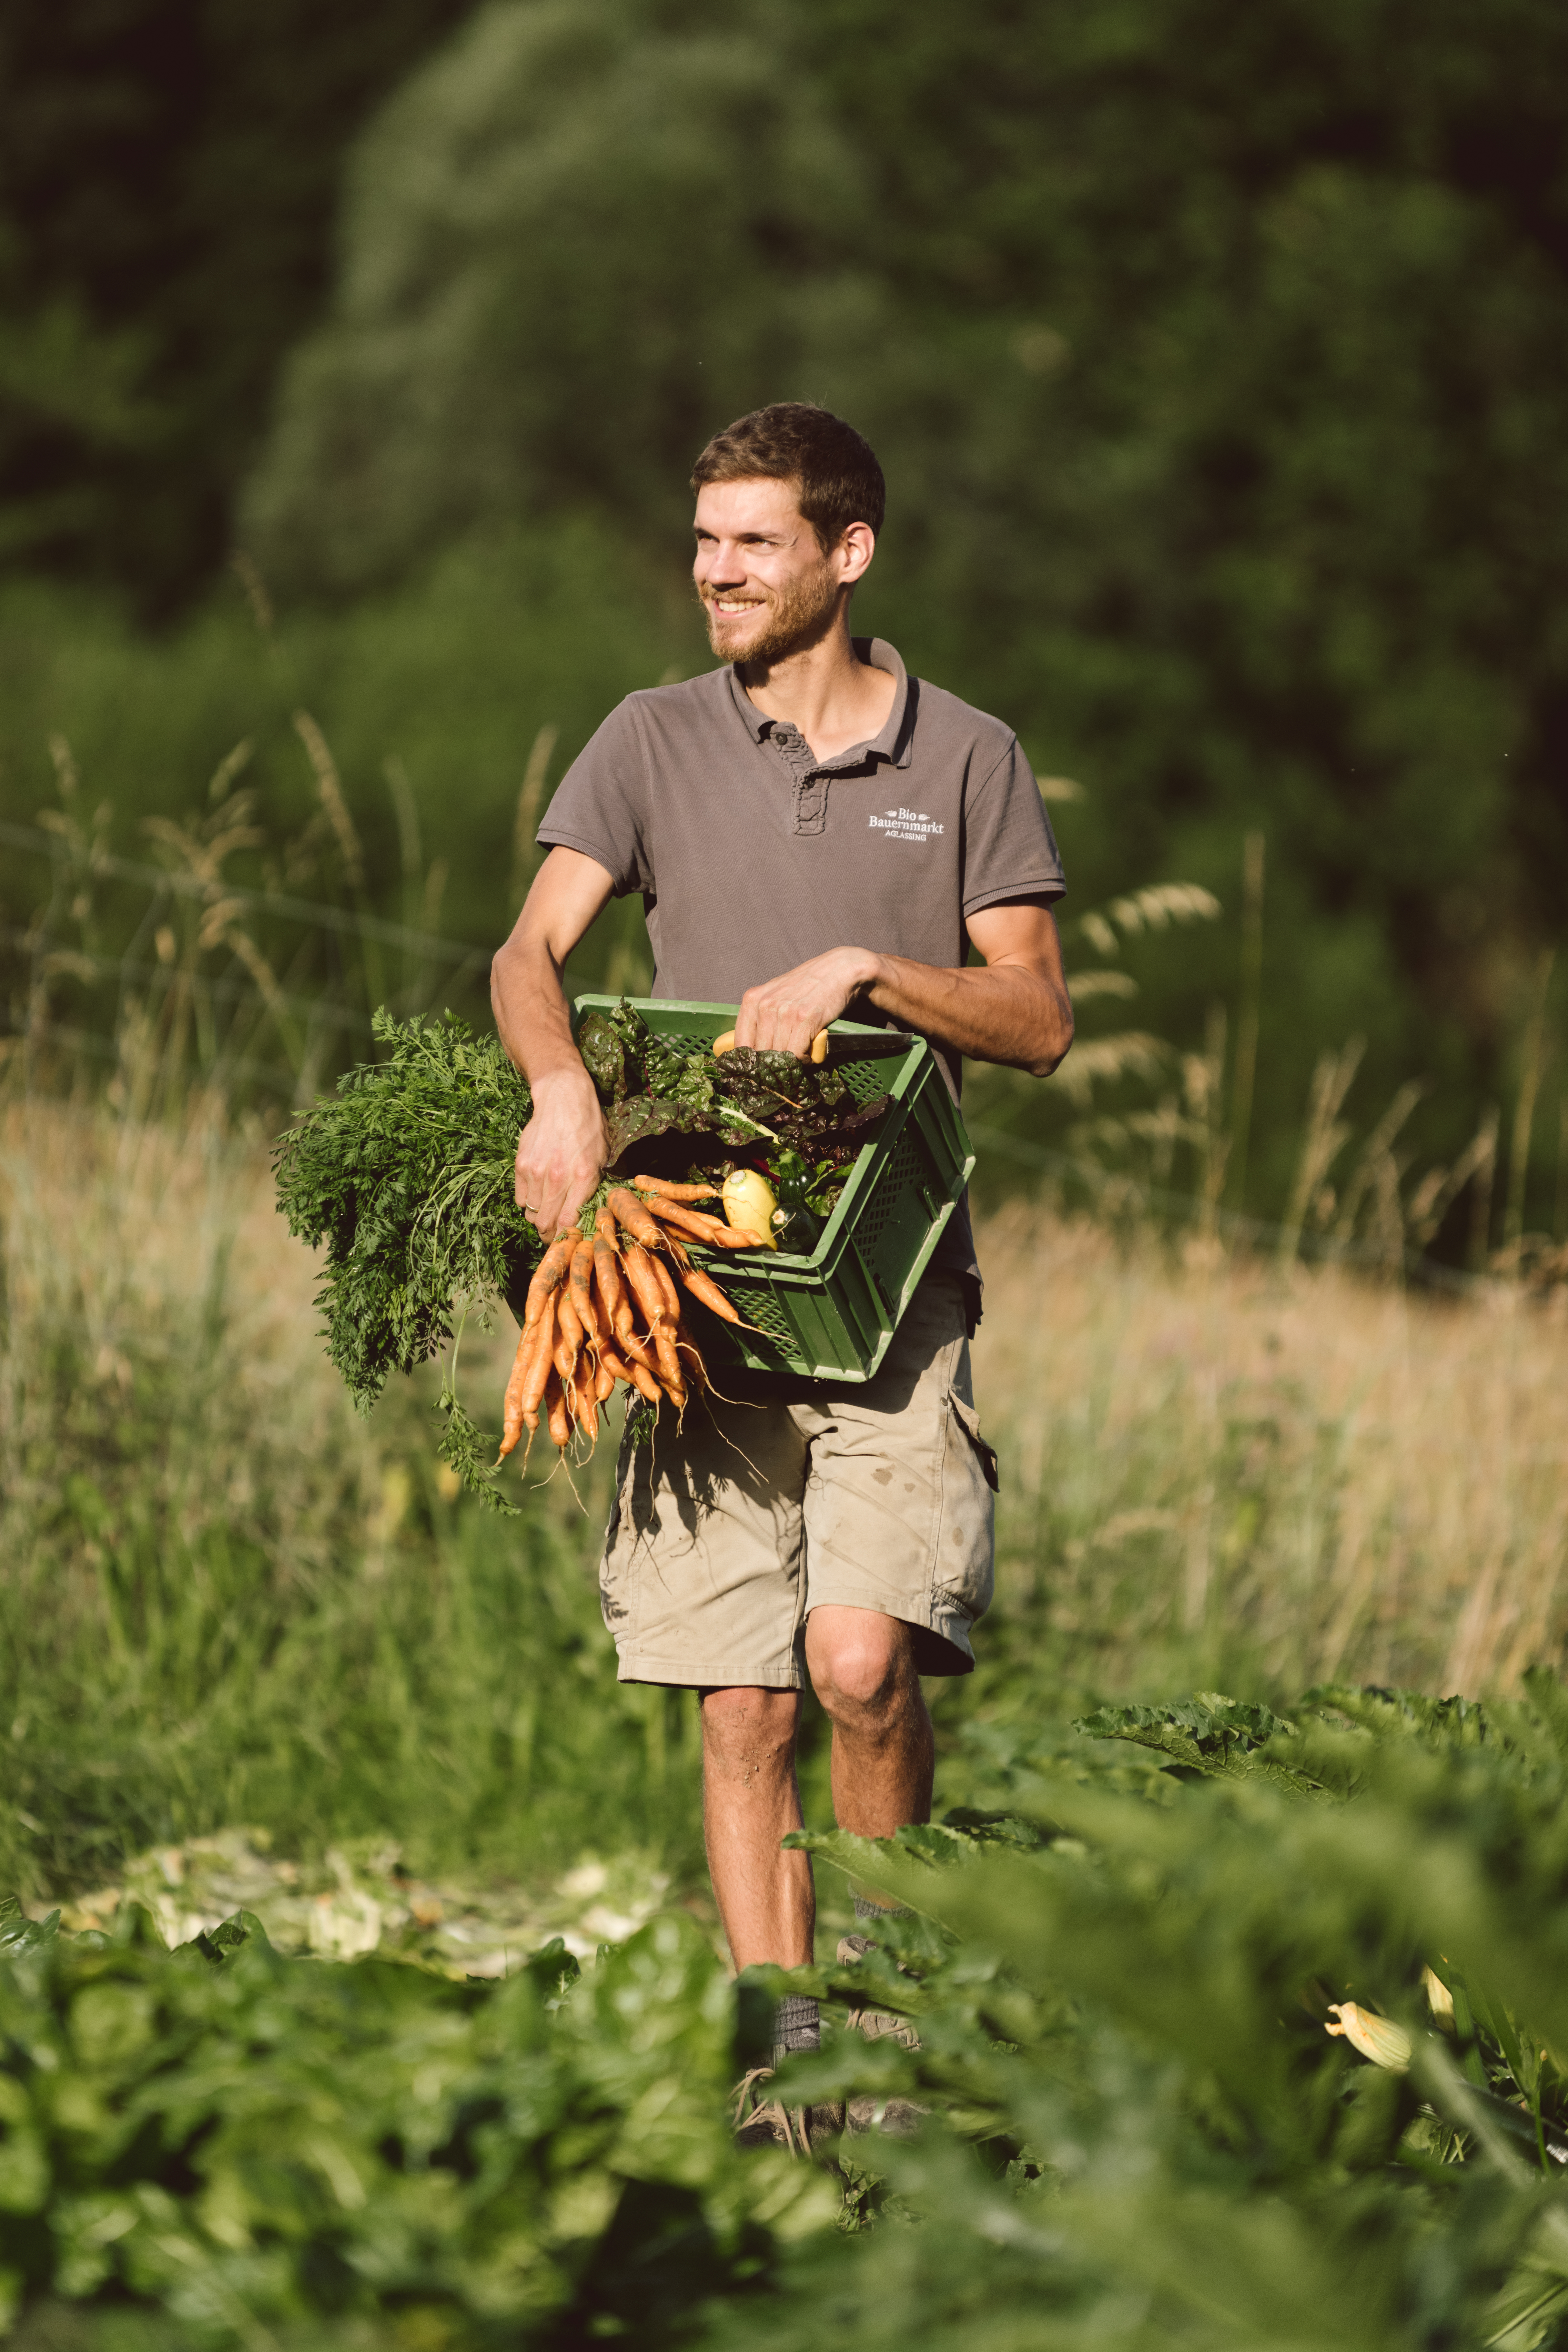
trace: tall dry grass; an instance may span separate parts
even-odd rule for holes
[[[1501,1280],[1462,1299],[1418,1294],[1330,1266],[1279,1265],[1194,1245],[1184,1264],[1155,1240],[1126,1242],[1087,1222],[1066,1223],[1017,1207],[994,1220],[983,1241],[990,1302],[976,1349],[977,1392],[1007,1471],[1001,1511],[1001,1594],[1043,1647],[1041,1671],[1122,1692],[1152,1671],[1215,1673],[1289,1691],[1316,1680],[1348,1679],[1471,1692],[1511,1685],[1532,1661],[1563,1666],[1568,1636],[1568,1294],[1530,1295]]]
[[[457,1500],[435,1452],[434,1381],[398,1384],[369,1423],[358,1420],[315,1335],[315,1266],[276,1215],[260,1137],[226,1135],[216,1116],[151,1125],[37,1103],[14,1103],[0,1118],[0,1887],[65,1889],[109,1877],[127,1852],[254,1822],[296,1854],[361,1836],[401,1842],[416,1867],[479,1867],[500,1878],[636,1851],[683,1869],[697,1849],[682,1722],[656,1694],[619,1690],[600,1632],[584,1508],[560,1478],[504,1526]],[[506,1341],[469,1333],[463,1354],[475,1405],[495,1404],[504,1385]]]
[[[499,1524],[452,1496],[435,1454],[434,1383],[396,1384],[369,1424],[356,1420],[316,1336],[314,1265],[275,1214],[262,1138],[197,1109],[179,1126],[15,1101],[0,1118],[0,1742],[11,1806],[0,1818],[0,1882],[59,1888],[101,1880],[128,1850],[256,1822],[298,1853],[358,1835],[401,1838],[426,1866],[463,1864],[504,1876],[634,1848],[679,1876],[697,1868],[694,1724],[682,1696],[621,1688],[598,1621],[594,1573],[610,1465],[531,1492],[522,1521]],[[943,1739],[987,1716],[1057,1717],[1081,1702],[1215,1686],[1278,1698],[1330,1676],[1473,1692],[1510,1685],[1536,1659],[1562,1666],[1568,1633],[1568,1433],[1563,1420],[1568,1297],[1500,1284],[1464,1301],[1417,1297],[1331,1266],[1312,1271],[1107,1230],[1014,1205],[982,1232],[989,1305],[975,1352],[979,1404],[1003,1459],[997,1608],[979,1635],[977,1676],[939,1693]],[[464,1397],[493,1426],[509,1344],[470,1333],[463,1342]],[[827,1821],[823,1727],[807,1722],[805,1801]]]

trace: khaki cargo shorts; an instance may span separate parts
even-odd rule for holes
[[[816,1605],[859,1607],[899,1618],[916,1629],[915,1664],[921,1674],[957,1675],[973,1670],[970,1629],[992,1599],[994,1454],[981,1437],[973,1399],[963,1284],[939,1273],[922,1281],[874,1379],[861,1384],[797,1383],[790,1401],[692,1403],[679,1436],[666,1410],[649,1448],[623,1441],[601,1571],[602,1613],[617,1646],[620,1680],[689,1686],[795,1688],[802,1684],[805,1618]]]

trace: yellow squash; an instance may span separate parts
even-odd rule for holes
[[[739,1169],[725,1179],[722,1188],[722,1202],[729,1224],[753,1234],[770,1249],[777,1246],[773,1233],[773,1219],[777,1207],[776,1194],[758,1171]]]

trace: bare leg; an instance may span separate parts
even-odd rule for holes
[[[815,1689],[832,1722],[831,1783],[836,1817],[840,1827],[861,1837],[886,1838],[900,1827],[930,1819],[934,1767],[933,1731],[913,1663],[911,1629],[903,1622],[869,1610],[823,1605],[812,1611],[806,1624],[805,1656]]]
[[[797,1691],[731,1686],[701,1694],[705,1841],[715,1895],[737,1970],[763,1961],[791,1968],[811,1962],[816,1903],[809,1860],[805,1852],[779,1850],[782,1838],[803,1823],[794,1761],[801,1701]]]

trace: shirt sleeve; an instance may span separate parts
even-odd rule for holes
[[[1065,877],[1053,830],[1029,762],[1014,737],[995,766],[965,798],[962,910],[965,918],[989,906],[1024,898],[1058,898],[1066,894]]]
[[[635,698],[629,698],[606,718],[563,776],[545,813],[536,838],[542,847],[565,846],[592,857],[611,875],[616,897],[655,890],[648,826],[647,764],[635,709]]]

